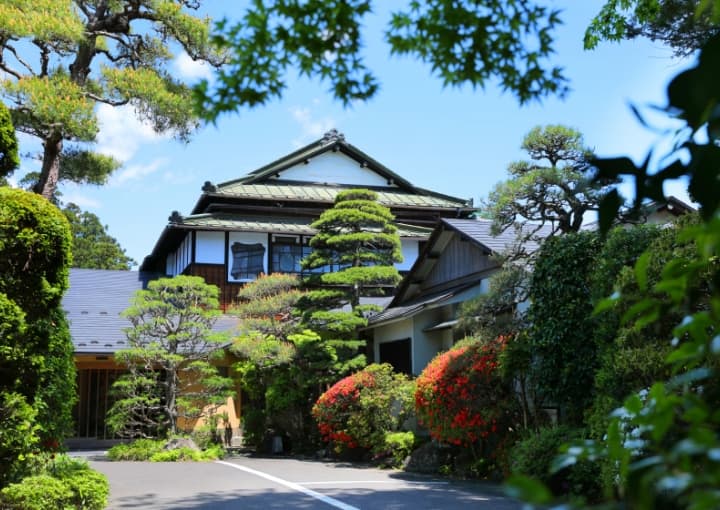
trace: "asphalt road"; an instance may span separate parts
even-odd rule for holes
[[[196,463],[109,462],[97,454],[86,454],[93,468],[105,473],[110,481],[111,491],[108,509],[191,509],[195,510],[226,509],[339,509],[343,510],[366,509],[465,509],[519,510],[523,505],[503,496],[498,487],[480,482],[463,482],[349,464],[281,458],[257,458],[242,456],[231,457],[219,462]]]

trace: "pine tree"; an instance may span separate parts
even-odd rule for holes
[[[309,329],[317,332],[338,351],[337,374],[342,375],[365,364],[365,356],[357,351],[365,343],[357,339],[357,329],[367,324],[365,313],[376,310],[378,306],[361,303],[361,297],[382,295],[399,282],[400,276],[393,264],[402,260],[400,239],[392,222],[394,217],[388,208],[377,202],[377,194],[369,190],[357,189],[338,193],[334,207],[325,211],[312,225],[318,232],[311,240],[312,253],[303,260],[303,269],[319,272],[308,279],[308,283],[312,288],[308,295],[300,301],[299,307],[304,310],[304,319]]]

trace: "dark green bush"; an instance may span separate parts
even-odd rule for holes
[[[6,187],[0,187],[0,293],[2,297],[0,307],[0,392],[14,392],[24,395],[38,412],[37,421],[43,425],[39,433],[43,445],[59,444],[71,427],[71,412],[75,396],[75,375],[72,357],[73,349],[68,327],[61,305],[62,294],[67,290],[70,261],[71,230],[65,216],[52,204],[39,195]]]
[[[25,397],[16,393],[1,393],[0,399],[0,487],[22,475],[26,468],[26,460],[38,444],[37,427],[35,423],[36,412],[26,401]]]
[[[509,455],[511,471],[515,474],[520,474],[530,476],[545,483],[556,495],[570,495],[581,496],[592,502],[601,496],[600,471],[600,466],[586,461],[580,462],[573,466],[562,470],[556,473],[551,473],[551,465],[562,445],[582,436],[582,431],[564,426],[543,427],[537,431],[531,432],[512,447]]]

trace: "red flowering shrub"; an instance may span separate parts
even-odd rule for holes
[[[413,385],[404,374],[394,374],[390,364],[372,364],[362,370],[339,381],[319,397],[312,411],[321,435],[325,441],[333,443],[337,450],[358,448],[371,449],[384,445],[385,432],[398,430],[412,410]]]
[[[498,367],[498,359],[506,341],[501,337],[489,343],[473,342],[456,347],[435,357],[418,377],[415,395],[415,407],[419,422],[427,428],[434,439],[454,445],[470,446],[491,436],[497,436],[507,428],[515,401],[509,384],[502,380]]]

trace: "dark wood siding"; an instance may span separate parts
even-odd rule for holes
[[[472,242],[461,240],[458,236],[454,236],[444,251],[428,276],[423,283],[422,288],[426,289],[442,283],[448,282],[476,273],[481,272],[494,266],[494,262],[488,256],[483,253],[482,249]]]
[[[238,291],[243,285],[242,283],[232,283],[227,281],[227,277],[225,265],[221,264],[202,264],[194,263],[189,266],[184,273],[185,275],[199,276],[203,277],[207,283],[215,285],[220,289],[220,306],[224,312],[229,306],[235,302]]]

